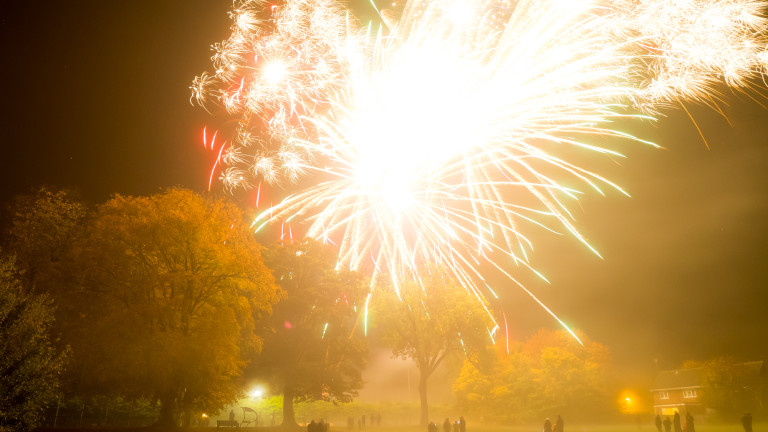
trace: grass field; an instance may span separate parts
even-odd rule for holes
[[[96,432],[100,431],[109,432],[209,432],[215,430],[221,431],[232,430],[239,432],[280,432],[286,430],[277,428],[253,428],[249,427],[239,428],[217,428],[213,427],[196,427],[171,429],[159,428],[129,428],[107,427],[75,428],[37,428],[36,432]],[[570,424],[566,423],[565,432],[656,432],[655,426],[650,422],[646,424]],[[469,422],[466,432],[540,432],[542,426],[528,425],[502,426],[480,425],[474,426]],[[696,432],[744,432],[740,423],[726,424],[704,424],[696,425]],[[368,428],[365,432],[426,432],[426,427],[382,427]],[[753,428],[755,432],[768,432],[768,423],[756,423]],[[346,427],[331,428],[331,432],[350,432]]]

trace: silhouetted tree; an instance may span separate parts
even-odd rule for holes
[[[333,249],[308,238],[300,243],[270,246],[264,253],[265,263],[273,270],[276,281],[285,293],[280,302],[276,305],[264,331],[264,348],[253,364],[253,374],[269,382],[283,394],[283,426],[295,426],[294,402],[300,400],[350,401],[362,384],[361,372],[365,364],[367,345],[356,329],[357,321],[362,314],[369,281],[359,273],[336,269],[337,255]]]

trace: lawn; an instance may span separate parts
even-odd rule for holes
[[[277,428],[253,428],[249,427],[239,428],[216,428],[212,426],[169,429],[162,428],[114,427],[64,428],[37,428],[35,432],[149,432],[209,432],[215,429],[220,431],[233,430],[240,432],[281,432],[286,430]],[[654,426],[650,420],[645,424],[628,423],[622,424],[565,424],[565,432],[657,432]],[[469,418],[467,432],[541,432],[541,426],[529,425],[500,426],[480,425],[472,425]],[[696,424],[696,432],[744,432],[740,423],[735,422],[731,424]],[[368,427],[365,432],[426,432],[426,427]],[[758,423],[752,428],[757,432],[768,432],[768,423]],[[331,428],[331,432],[353,432],[345,427]]]

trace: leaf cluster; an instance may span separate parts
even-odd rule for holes
[[[584,418],[591,415],[603,414],[610,409],[613,384],[610,353],[605,346],[581,336],[583,346],[566,332],[542,330],[523,343],[513,343],[508,353],[505,347],[497,346],[495,358],[479,367],[466,361],[459,377],[454,384],[454,391],[461,405],[465,410],[492,420],[507,422],[537,421],[560,414],[573,418]]]
[[[22,285],[20,274],[12,258],[2,257],[0,261],[0,429],[27,430],[36,425],[40,419],[45,403],[53,397],[64,362],[64,353],[58,353],[51,342],[50,329],[53,319],[51,299],[46,295],[29,293]]]

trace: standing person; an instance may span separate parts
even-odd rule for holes
[[[310,423],[307,426],[307,432],[316,432],[316,425],[314,419],[312,419]]]
[[[459,432],[466,432],[466,422],[463,416],[460,416],[459,423]]]
[[[230,425],[235,422],[235,414],[233,410],[230,410],[229,417],[229,419]]]
[[[549,418],[546,418],[543,427],[542,432],[553,432],[551,422]]]
[[[753,432],[752,425],[752,415],[748,412],[742,416],[741,421],[745,432]]]
[[[686,415],[685,426],[684,430],[686,431],[684,432],[695,432],[694,421],[694,419],[690,412],[687,412]]]
[[[451,432],[451,424],[448,418],[445,418],[445,420],[443,424],[443,432]]]
[[[459,426],[459,421],[457,421],[453,423],[453,432],[459,432],[460,424]]]
[[[657,429],[657,432],[662,432],[662,421],[661,416],[657,414],[655,417],[655,425]]]
[[[672,423],[668,416],[665,416],[663,421],[662,423],[664,427],[665,432],[671,432],[671,429]]]
[[[562,419],[560,415],[558,415],[553,431],[554,432],[563,432],[564,426],[563,420]]]
[[[673,420],[674,432],[682,432],[681,423],[679,412],[676,411],[674,415]]]

